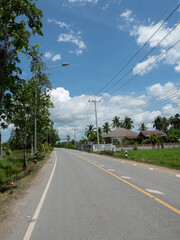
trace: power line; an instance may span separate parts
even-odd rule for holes
[[[177,10],[179,8],[180,4],[178,4],[178,5],[170,14],[164,21],[156,30],[150,37],[143,45],[143,46],[139,48],[139,49],[130,59],[121,69],[106,85],[95,94],[96,96],[100,93],[115,79],[125,68],[138,54],[147,44],[159,30],[168,20]],[[127,75],[126,73],[125,77]]]
[[[130,114],[132,114],[136,112],[137,112],[137,108],[146,109],[146,108],[156,106],[156,105],[161,103],[166,100],[162,99],[158,99],[158,98],[167,97],[165,98],[169,97],[170,98],[171,96],[175,96],[173,95],[180,89],[177,87],[180,87],[180,85],[177,86],[167,91],[162,94],[161,94],[157,97],[152,98],[149,103],[138,105],[134,111],[130,112]],[[169,95],[167,94],[172,93]],[[166,99],[167,101],[169,100],[167,99]]]
[[[149,115],[149,112],[153,110],[154,111],[156,110],[157,111],[166,104],[168,104],[168,103],[172,105],[172,103],[167,99],[164,100],[159,103],[158,103],[154,106],[149,109],[146,110],[146,112],[141,113],[137,113],[136,115],[136,119],[138,119],[147,116],[145,115]],[[171,96],[171,101],[172,101],[176,100],[176,96],[173,97],[171,94],[172,98]],[[143,108],[138,110],[141,111],[144,109],[144,110],[147,108]],[[138,112],[136,111],[130,113],[133,114],[134,112]],[[166,108],[168,109],[172,108],[170,107]],[[147,112],[148,110],[148,114]]]
[[[126,85],[130,82],[140,74],[150,67],[151,66],[156,62],[169,51],[174,47],[180,42],[180,40],[177,41],[177,42],[170,47],[159,56],[151,63],[146,67],[142,70],[136,74],[130,79],[118,88],[110,93],[111,94],[112,94],[120,89]]]
[[[167,37],[171,32],[175,30],[175,29],[180,23],[179,21],[178,25],[177,23],[174,28],[170,30],[171,31],[167,34],[166,35],[166,36],[162,38],[158,44],[152,49],[138,62],[135,67],[139,66],[137,65],[140,64],[153,50],[157,48],[157,46],[159,46],[162,41],[166,38],[167,38]],[[134,70],[134,67],[132,68],[124,75],[110,87],[105,91],[108,91],[116,85],[123,79],[131,72]],[[138,76],[141,72],[137,74]]]

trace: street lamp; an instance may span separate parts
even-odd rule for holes
[[[70,65],[70,63],[63,63],[59,65],[50,66],[42,69],[46,69],[58,67],[64,66],[62,67]]]
[[[37,112],[36,108],[37,94],[37,86],[35,86],[35,117],[34,122],[35,126],[34,131],[34,150],[36,156],[37,154],[37,120],[36,116]],[[46,69],[58,67],[64,67],[69,65],[71,63],[63,63],[60,65],[51,66],[44,68],[42,69]]]

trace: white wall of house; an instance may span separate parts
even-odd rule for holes
[[[112,144],[99,144],[100,150],[101,151],[107,150],[111,150],[116,151],[116,146]],[[95,144],[93,146],[93,151],[96,152],[98,151],[98,146],[99,145]]]
[[[100,144],[99,147],[100,145],[100,151],[109,150],[113,150],[115,153],[115,151],[130,150],[134,150],[134,149],[136,146],[136,145],[130,145],[118,146],[111,144]],[[141,145],[137,145],[137,147],[138,150],[153,149],[158,149],[158,145],[147,144],[143,144]],[[164,147],[165,149],[172,148],[180,148],[180,143],[164,143]],[[98,145],[96,144],[94,144],[93,147],[93,151],[96,152],[98,151]],[[161,148],[161,145],[159,145],[159,148]]]

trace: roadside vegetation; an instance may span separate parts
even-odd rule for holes
[[[103,154],[111,155],[111,156],[123,159],[134,160],[138,162],[146,163],[151,164],[167,167],[171,168],[178,169],[180,170],[180,148],[175,148],[171,149],[161,149],[141,150],[136,150],[128,151],[127,154],[127,159],[125,156],[125,151],[111,152],[113,151],[105,152],[107,151],[100,153]]]
[[[24,164],[24,152],[23,150],[19,150],[13,151],[11,155],[4,155],[4,156],[0,161],[0,221],[2,221],[6,216],[7,211],[8,213],[8,208],[9,204],[12,200],[16,199],[23,194],[23,190],[27,189],[30,185],[34,176],[38,172],[49,157],[50,154],[53,148],[50,148],[48,153],[43,151],[44,152],[38,153],[38,160],[36,164],[34,162],[34,157],[31,156],[31,153],[29,149],[27,152],[28,165],[25,169]]]

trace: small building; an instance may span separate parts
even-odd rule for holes
[[[122,145],[126,145],[130,140],[137,140],[138,136],[138,133],[134,132],[134,131],[123,128],[118,128],[114,130],[107,134],[102,134],[102,136],[106,141],[106,143],[110,143],[114,144],[118,143]]]
[[[147,131],[141,131],[138,136],[138,140],[141,141],[145,139],[147,139],[150,137],[148,136],[154,135],[158,135],[158,134],[162,136],[163,139],[164,137],[164,141],[165,140],[167,136],[168,135],[163,132],[159,130],[154,130],[150,131],[146,130]]]

